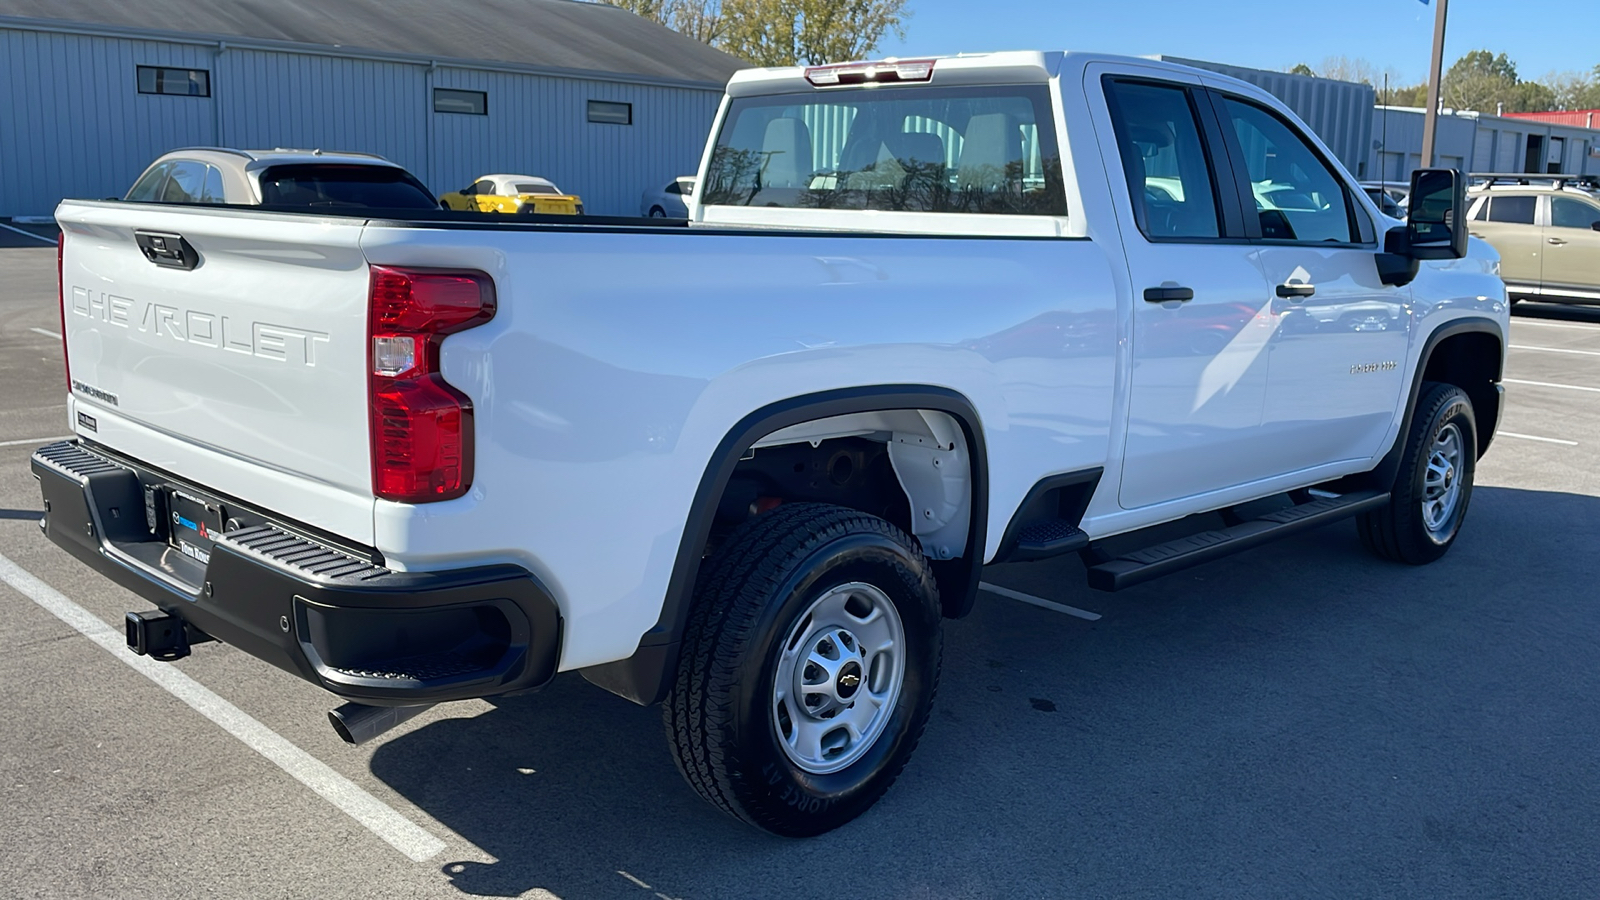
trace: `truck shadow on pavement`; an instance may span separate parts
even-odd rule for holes
[[[949,623],[943,683],[932,724],[905,774],[875,810],[832,834],[799,842],[770,837],[721,815],[689,791],[668,756],[658,708],[640,709],[566,674],[540,694],[506,699],[476,718],[441,720],[379,746],[371,762],[375,775],[498,861],[446,861],[441,875],[465,894],[510,897],[541,889],[561,898],[747,897],[828,894],[894,897],[1452,895],[1594,896],[1600,882],[1600,790],[1599,604],[1593,603],[1594,552],[1600,548],[1600,497],[1479,486],[1464,535],[1445,561],[1418,569],[1367,557],[1349,524],[1336,525],[1111,596],[1087,591],[1076,559],[990,568],[985,579],[1105,614],[1092,623],[985,594],[971,618]]]

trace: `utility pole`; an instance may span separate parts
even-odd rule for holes
[[[1434,0],[1437,4],[1428,95],[1428,105],[1426,110],[1422,152],[1422,167],[1427,168],[1434,166],[1437,120],[1441,97],[1442,68],[1446,23],[1448,0]]]

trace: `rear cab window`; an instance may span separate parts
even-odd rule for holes
[[[1060,154],[1053,129],[1050,96],[1045,85],[875,87],[868,90],[818,91],[737,98],[732,101],[714,145],[701,198],[703,204],[725,206],[1065,216],[1067,212]]]
[[[263,205],[308,208],[362,208],[400,210],[436,210],[438,205],[424,185],[404,169],[392,166],[322,163],[271,166],[263,170],[259,177]]]

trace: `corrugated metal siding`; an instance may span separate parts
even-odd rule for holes
[[[440,67],[433,74],[433,86],[487,92],[489,116],[433,113],[432,161],[425,174],[418,172],[439,193],[464,187],[480,175],[494,173],[532,174],[549,178],[565,191],[581,195],[588,213],[637,216],[640,196],[645,189],[663,186],[678,175],[694,174],[721,95],[717,93],[652,86],[543,77]],[[588,100],[631,103],[633,125],[590,123],[587,114]]]
[[[1527,119],[1468,113],[1446,114],[1439,116],[1436,149],[1440,166],[1457,161],[1469,172],[1521,172],[1525,170],[1527,142],[1530,134],[1537,136],[1548,150],[1550,140],[1560,138],[1564,145],[1563,171],[1578,174],[1600,174],[1600,158],[1589,157],[1585,148],[1594,146],[1600,139],[1600,131],[1534,122]],[[1383,176],[1394,181],[1409,178],[1410,170],[1419,164],[1425,115],[1422,109],[1378,107],[1374,113],[1373,133],[1375,138],[1386,128]]]
[[[1350,171],[1360,177],[1369,177],[1364,173],[1372,151],[1372,117],[1375,101],[1375,90],[1368,85],[1164,56],[1163,60],[1213,71],[1254,84],[1280,100],[1308,125]]]
[[[222,115],[221,144],[246,149],[293,148],[377,152],[420,175],[428,159],[424,112],[426,100],[426,67],[401,63],[231,49],[220,55],[214,81]]]
[[[542,175],[583,197],[587,211],[596,214],[637,215],[640,192],[695,170],[721,94],[715,91],[565,78],[274,51],[0,29],[0,216],[48,214],[63,197],[120,196],[155,156],[180,146],[219,145],[247,148],[312,147],[378,153],[410,168],[437,193],[461,188],[478,175],[503,171]],[[140,95],[135,84],[137,64],[210,70],[212,98]],[[432,112],[431,86],[488,91],[490,115],[483,117]],[[632,126],[588,123],[589,99],[632,103]]]
[[[140,64],[211,70],[213,52],[206,47],[0,29],[0,215],[48,214],[61,198],[121,196],[152,158],[176,146],[215,143],[215,99],[137,94],[136,67]]]

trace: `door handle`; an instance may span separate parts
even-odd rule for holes
[[[1143,293],[1143,299],[1147,302],[1156,303],[1170,301],[1188,301],[1193,299],[1194,293],[1191,288],[1176,286],[1164,286],[1158,287],[1146,288]]]
[[[1566,240],[1558,238],[1547,238],[1547,243],[1551,245],[1560,246],[1564,245],[1568,243]]]
[[[1312,296],[1315,292],[1315,285],[1300,283],[1287,283],[1277,285],[1275,290],[1278,297],[1299,299]]]

